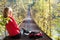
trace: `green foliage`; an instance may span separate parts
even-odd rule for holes
[[[56,4],[57,0],[47,0],[46,2],[45,0],[39,0],[34,6],[32,10],[32,15],[33,15],[33,17],[39,26],[46,34],[49,35],[52,39],[57,40],[58,39],[58,35],[56,35],[56,34],[60,34],[60,21],[59,20],[60,20],[60,6],[59,6],[60,4],[57,3]],[[55,31],[53,32],[53,30]],[[55,35],[53,35],[55,33]],[[33,10],[35,10],[33,11]],[[38,5],[37,4],[38,4]],[[35,11],[36,10],[36,11]],[[35,13],[34,12],[35,12]],[[34,13],[34,14],[33,13]],[[60,36],[59,36],[60,37]]]
[[[54,40],[58,40],[60,36],[59,36],[55,34],[60,34],[60,1],[58,0],[36,0],[35,4],[34,5],[31,9],[31,12],[32,16],[41,29],[49,36]],[[23,1],[19,0],[15,0],[17,1],[16,4],[11,3],[14,5],[12,6],[14,12],[14,16],[18,24],[20,24],[26,16],[27,12],[27,10],[28,6],[26,5],[30,4],[30,2],[34,1],[32,0],[21,0]],[[0,21],[0,28],[1,26],[0,30],[1,32],[3,27],[6,28],[4,27],[5,23],[9,23],[5,20],[7,19],[5,19],[1,17],[0,18],[1,23]],[[3,20],[4,19],[4,23],[2,22]],[[17,4],[17,6],[14,6],[15,5]],[[8,2],[5,3],[8,4]],[[27,1],[28,1],[28,2],[27,3]],[[2,3],[3,5],[3,2]]]
[[[1,33],[5,31],[5,28],[6,22],[7,24],[10,19],[11,18],[4,18],[1,14],[0,17],[0,35],[3,34]]]

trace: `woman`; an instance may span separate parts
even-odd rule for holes
[[[13,17],[12,14],[13,12],[11,8],[10,7],[6,7],[5,9],[4,7],[3,16],[5,18],[9,18],[11,19],[7,20],[9,22],[5,24],[7,30],[9,34],[9,38],[10,37],[14,39],[20,39],[21,35],[20,33],[20,29]]]

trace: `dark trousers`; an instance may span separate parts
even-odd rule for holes
[[[18,34],[14,36],[7,36],[4,38],[2,39],[5,40],[14,40],[12,39],[16,40],[14,39],[20,39],[21,38],[21,34]]]
[[[21,38],[21,34],[18,34],[14,36],[9,37],[15,39],[20,39]]]

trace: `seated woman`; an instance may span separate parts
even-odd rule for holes
[[[27,35],[28,33],[29,38],[36,39],[44,37],[42,36],[44,35],[40,32],[35,32],[26,30],[23,28],[22,27],[23,33],[23,34],[26,33],[25,35]]]
[[[12,15],[13,12],[11,8],[10,7],[6,7],[5,9],[4,7],[3,16],[5,18],[10,18],[8,21],[7,19],[8,23],[6,21],[5,27],[6,25],[6,30],[8,31],[10,39],[11,38],[16,39],[20,39],[21,35],[20,33],[20,29],[18,25],[14,19]]]

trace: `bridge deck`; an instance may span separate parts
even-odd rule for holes
[[[35,20],[24,20],[20,26],[20,28],[23,28],[29,31],[39,31],[43,33],[43,38],[35,39],[29,39],[29,38],[25,36],[24,38],[23,36],[21,40],[53,40],[51,38],[42,31],[34,21]]]

